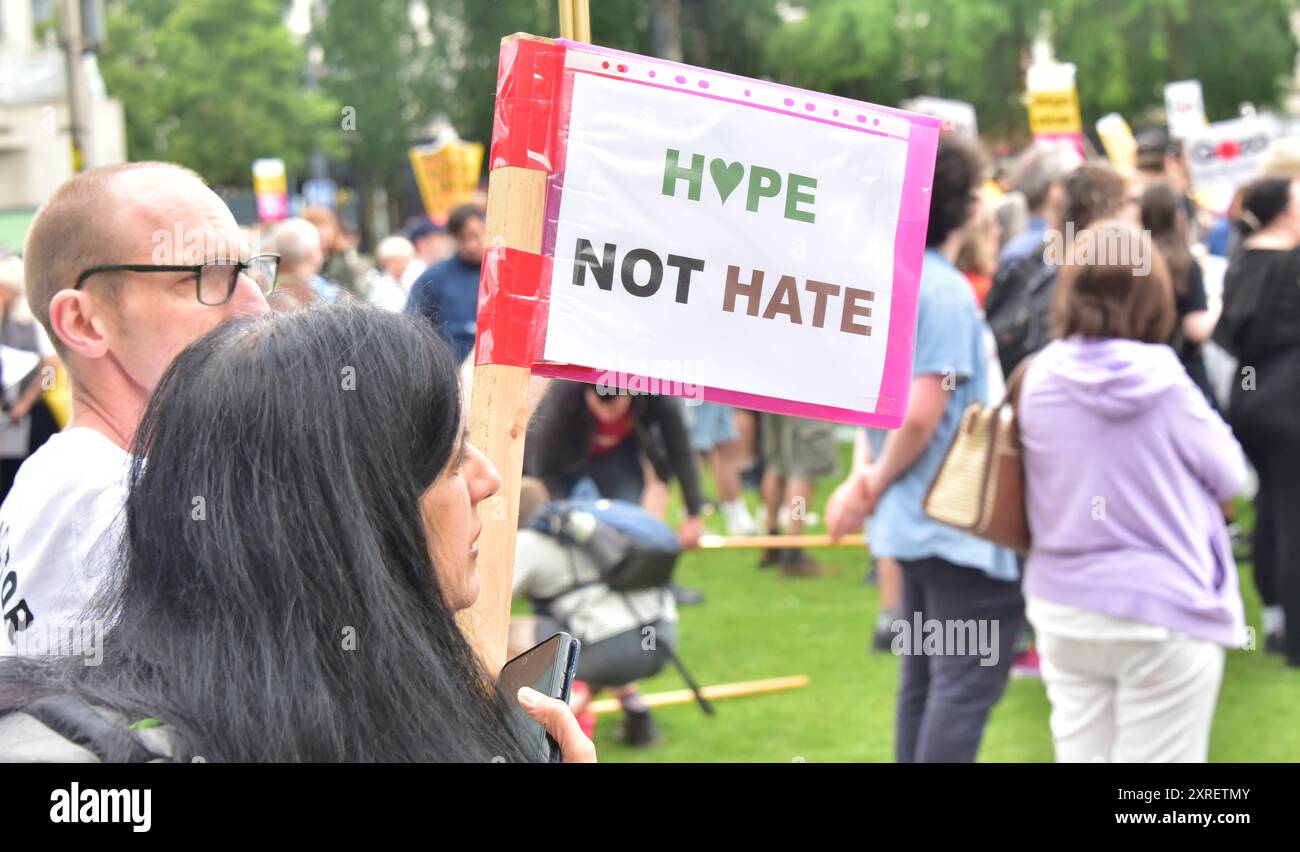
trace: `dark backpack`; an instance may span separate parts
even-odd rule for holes
[[[590,555],[601,572],[601,581],[616,591],[631,591],[668,586],[682,549],[676,534],[668,525],[631,503],[610,500],[580,501],[563,500],[545,504],[529,524],[529,528],[553,537],[566,544],[575,546]]]
[[[994,335],[1004,377],[1008,376],[1024,358],[1042,349],[1051,339],[1050,320],[1051,306],[1058,276],[1058,268],[1045,262],[1041,249],[999,265],[985,303],[985,317]]]

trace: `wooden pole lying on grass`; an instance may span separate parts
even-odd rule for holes
[[[701,691],[706,700],[742,697],[801,688],[810,684],[810,678],[806,675],[796,675],[751,681],[705,686]],[[659,707],[689,703],[694,700],[694,695],[688,688],[644,695],[643,700],[648,707]],[[622,707],[617,699],[612,698],[592,701],[588,709],[598,715],[616,712]]]
[[[702,535],[697,549],[740,549],[801,547],[810,548],[853,547],[860,548],[866,546],[865,537],[861,534],[846,535],[836,538],[823,534],[818,535],[768,535],[736,536]]]

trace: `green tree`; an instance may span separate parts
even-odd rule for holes
[[[1043,0],[888,0],[868,4],[852,0],[810,0],[802,5],[804,17],[777,30],[769,40],[766,69],[776,79],[796,86],[893,106],[909,97],[925,94],[968,101],[975,105],[982,130],[1000,131],[1024,126],[1026,116],[1020,97],[1023,86],[1021,59],[1037,28]]]
[[[761,74],[767,40],[779,25],[775,0],[598,0],[590,4],[592,37],[597,45],[643,54],[656,54],[655,15],[670,15],[680,28],[680,45],[684,62],[750,76]],[[495,87],[501,38],[520,31],[553,38],[559,36],[558,3],[554,0],[429,0],[433,18],[437,64],[442,76],[448,116],[463,138],[486,142],[491,138]]]
[[[108,91],[123,101],[127,128],[128,155],[133,159],[163,159],[191,167],[213,184],[248,185],[252,160],[262,157],[280,157],[291,172],[302,170],[313,147],[338,152],[338,106],[320,94],[303,91],[304,52],[284,26],[287,3],[282,0],[118,0],[108,5],[108,44],[99,61]]]
[[[1037,34],[1049,36],[1058,60],[1075,62],[1085,127],[1107,112],[1118,111],[1136,125],[1162,104],[1164,83],[1194,77],[1202,81],[1211,119],[1232,117],[1241,101],[1273,106],[1284,91],[1296,57],[1296,42],[1288,21],[1295,0],[1049,0],[804,0],[802,20],[776,28],[768,40],[766,68],[771,77],[790,84],[889,105],[920,93],[955,98],[975,104],[982,133],[1022,137],[1028,133],[1023,96],[1025,64]]]
[[[1131,120],[1163,105],[1163,84],[1181,79],[1198,79],[1202,82],[1207,112],[1211,121],[1235,117],[1242,102],[1274,106],[1285,90],[1296,59],[1297,44],[1288,19],[1295,7],[1293,0],[1234,0],[1228,4],[1211,0],[1056,0],[1052,12],[1052,40],[1058,56],[1078,66],[1079,94],[1085,122],[1116,110]]]
[[[395,215],[403,180],[409,170],[408,149],[420,139],[443,103],[443,93],[438,86],[433,63],[436,56],[430,32],[417,31],[411,13],[413,4],[405,0],[324,0],[313,32],[322,50],[322,87],[341,107],[339,116],[352,172],[358,181],[364,221],[368,227],[373,211],[373,191],[382,188],[387,192],[390,214]]]

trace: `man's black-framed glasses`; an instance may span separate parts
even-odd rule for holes
[[[240,276],[244,275],[251,279],[264,295],[269,295],[275,290],[280,255],[272,253],[255,255],[243,261],[224,260],[192,265],[120,264],[101,265],[89,268],[79,275],[74,289],[80,289],[87,279],[95,274],[103,272],[165,272],[176,273],[189,272],[195,276],[196,297],[201,304],[208,306],[219,306],[228,301],[234,293]]]

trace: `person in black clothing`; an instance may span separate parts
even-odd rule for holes
[[[1166,261],[1173,284],[1178,321],[1170,342],[1193,381],[1206,397],[1212,408],[1217,408],[1202,351],[1202,344],[1211,336],[1216,318],[1209,311],[1202,269],[1189,250],[1186,214],[1182,211],[1179,194],[1169,183],[1157,182],[1148,186],[1140,198],[1140,209],[1143,228],[1151,232],[1152,238]]]
[[[640,504],[645,486],[642,459],[644,455],[660,479],[668,484],[675,477],[680,484],[688,518],[678,531],[684,547],[697,546],[702,529],[701,513],[702,501],[696,464],[677,400],[669,397],[637,395],[575,382],[556,381],[539,407],[526,442],[525,472],[542,479],[553,499],[568,498],[583,479],[591,479],[601,496]]]
[[[1264,179],[1249,187],[1243,197],[1240,230],[1245,237],[1226,274],[1223,312],[1212,338],[1238,359],[1239,372],[1229,400],[1228,420],[1259,477],[1253,545],[1254,577],[1264,605],[1265,648],[1284,651],[1289,666],[1300,667],[1300,492],[1300,248],[1300,199],[1295,182],[1285,179]]]

